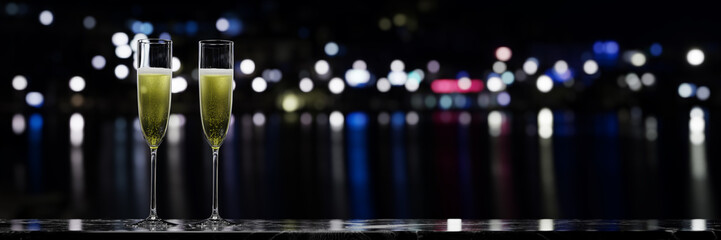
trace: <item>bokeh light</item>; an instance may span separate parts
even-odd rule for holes
[[[650,47],[649,52],[650,50],[651,55],[656,57],[661,55],[663,51],[663,48],[661,44],[659,43],[653,43]]]
[[[700,86],[696,91],[696,95],[699,100],[704,101],[708,100],[710,96],[710,90],[708,87],[704,86]]]
[[[174,93],[179,93],[185,91],[188,85],[187,81],[184,77],[180,76],[172,78],[171,87],[171,92]]]
[[[314,85],[313,81],[309,78],[304,78],[299,81],[299,87],[301,91],[306,93],[312,91],[314,87]]]
[[[645,87],[646,86],[649,87],[654,85],[656,81],[656,78],[654,74],[647,72],[648,73],[644,73],[641,77],[641,81]]]
[[[538,116],[538,133],[540,137],[544,139],[548,139],[552,137],[553,133],[553,120],[554,120],[552,111],[548,108],[544,108],[539,111]]]
[[[226,32],[229,28],[230,24],[228,20],[225,18],[222,17],[217,20],[215,25],[217,30],[221,32]]]
[[[265,79],[261,77],[257,77],[253,79],[251,83],[251,87],[253,90],[254,91],[258,93],[264,92],[267,88],[267,83]]]
[[[339,45],[334,42],[329,42],[325,44],[324,49],[325,53],[329,56],[335,56],[338,54],[339,50]]]
[[[86,85],[85,79],[79,76],[73,76],[69,81],[69,87],[72,91],[76,92],[80,92],[84,90]]]
[[[591,59],[584,61],[583,69],[586,74],[591,75],[596,74],[598,71],[599,67],[596,61]]]
[[[536,86],[539,91],[543,93],[546,93],[551,91],[553,87],[553,80],[548,76],[544,74],[544,75],[539,76],[536,82]]]
[[[523,67],[522,66],[524,72],[529,75],[534,75],[537,71],[539,66],[539,62],[536,58],[530,57],[532,58],[529,58],[524,62]]]
[[[511,101],[511,95],[504,91],[499,93],[496,98],[497,101],[500,106],[507,106],[509,105]]]
[[[44,102],[44,95],[38,92],[33,91],[27,93],[25,99],[26,102],[29,106],[38,108],[42,107],[42,106]]]
[[[21,75],[16,75],[13,79],[11,84],[14,89],[20,91],[25,90],[28,85],[28,82],[25,76]]]
[[[507,70],[507,64],[501,61],[497,61],[492,65],[492,69],[494,72],[499,74]]]
[[[103,56],[99,55],[95,55],[91,60],[91,64],[94,69],[99,70],[100,70],[104,68],[106,64],[106,60]]]
[[[391,89],[391,85],[389,80],[385,78],[381,78],[377,80],[376,85],[378,91],[383,93],[387,92]]]
[[[506,61],[510,60],[511,56],[512,56],[512,52],[510,48],[505,46],[500,46],[502,47],[497,48],[495,52],[495,57],[500,61],[506,62]]]
[[[438,73],[440,69],[440,63],[436,60],[430,60],[427,64],[427,69],[429,73]]]
[[[117,32],[112,35],[111,40],[114,46],[118,47],[116,46],[128,45],[128,43],[129,39],[127,34],[122,32]]]
[[[172,71],[175,72],[176,72],[181,69],[182,65],[180,59],[174,56],[173,55],[172,62]]]
[[[92,16],[86,16],[83,20],[83,24],[84,28],[89,30],[93,29],[96,25],[96,19]]]
[[[366,70],[367,69],[367,65],[365,61],[361,60],[357,60],[353,62],[352,67],[354,69]]]
[[[315,63],[314,68],[315,72],[319,75],[326,75],[329,73],[330,67],[327,61],[325,60],[319,60]]]
[[[14,133],[14,134],[19,135],[23,133],[25,131],[26,127],[25,117],[21,114],[15,114],[12,119],[12,129]]]
[[[125,59],[129,58],[132,54],[133,53],[131,47],[128,45],[120,45],[115,48],[115,53],[118,58]]]
[[[403,61],[396,59],[391,62],[390,67],[391,71],[404,71],[405,67],[405,65]]]
[[[555,63],[553,68],[556,73],[560,75],[562,75],[566,73],[569,69],[569,67],[566,61],[562,60],[560,60]]]
[[[41,24],[46,26],[52,24],[54,20],[54,16],[52,12],[48,10],[45,10],[41,12],[39,16],[39,20]]]
[[[703,51],[697,48],[696,48],[689,50],[686,56],[687,61],[690,65],[695,66],[697,66],[703,63],[705,59],[705,55]]]
[[[129,69],[126,65],[120,64],[115,67],[114,71],[116,78],[121,79],[121,80],[126,78],[129,74]]]
[[[492,92],[498,92],[504,90],[506,86],[503,82],[501,78],[497,76],[493,76],[489,78],[488,79],[486,85],[487,89]]]
[[[695,85],[688,83],[681,83],[678,88],[677,91],[680,97],[684,98],[688,98],[693,96],[695,92]]]
[[[642,53],[638,51],[636,51],[632,53],[630,57],[630,61],[633,66],[639,67],[643,66],[646,62],[646,56]]]
[[[252,74],[255,70],[255,66],[256,68],[254,61],[250,59],[245,59],[241,61],[240,66],[241,73],[248,75]]]
[[[331,93],[335,94],[339,94],[343,92],[345,88],[345,84],[344,81],[339,78],[333,78],[329,81],[328,86],[328,88]]]

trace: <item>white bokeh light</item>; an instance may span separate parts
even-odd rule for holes
[[[492,111],[487,115],[487,120],[489,128],[489,135],[496,137],[500,136],[501,132],[501,129],[503,121],[503,114],[498,111]]]
[[[299,83],[299,87],[302,92],[307,92],[305,93],[312,91],[314,87],[314,85],[313,81],[309,78],[302,78]]]
[[[174,93],[178,93],[182,92],[186,90],[188,85],[187,81],[184,77],[180,76],[172,78],[171,83],[171,92]]]
[[[539,91],[543,93],[546,93],[552,90],[553,86],[553,82],[551,78],[548,76],[544,74],[544,75],[539,76],[536,82],[536,86]]]
[[[412,92],[413,92],[417,91],[420,85],[419,81],[413,80],[408,80],[410,81],[406,81],[406,82],[404,85],[407,91]]]
[[[122,32],[117,32],[113,34],[111,38],[113,45],[116,46],[128,45],[129,38],[127,34]]]
[[[106,64],[106,60],[103,56],[99,55],[95,55],[91,60],[91,64],[94,69],[99,70],[104,68]]]
[[[73,146],[78,146],[82,145],[83,139],[83,132],[85,124],[85,122],[83,116],[79,113],[73,113],[70,118],[69,120],[70,136],[70,141]]]
[[[175,72],[179,70],[182,66],[181,67],[181,62],[178,58],[174,56],[172,59],[172,71]]]
[[[26,94],[26,99],[25,97],[26,102],[29,106],[38,107],[39,107],[43,104],[44,100],[44,97],[42,93],[36,92],[33,91]]]
[[[350,69],[346,71],[345,75],[345,79],[349,86],[354,87],[356,87],[368,83],[370,79],[370,74],[367,70],[363,69]]]
[[[626,75],[625,80],[627,86],[633,91],[639,91],[642,87],[643,85],[640,78],[637,74],[633,73],[630,73]]]
[[[696,92],[696,94],[697,98],[702,101],[708,100],[708,99],[710,96],[710,90],[708,87],[704,86],[699,86]]]
[[[39,16],[39,20],[42,25],[47,25],[45,26],[52,24],[54,20],[54,16],[52,12],[48,10],[45,10],[41,12]]]
[[[76,92],[80,92],[85,89],[86,84],[85,80],[82,77],[78,76],[73,76],[69,81],[69,86],[72,91]]]
[[[586,61],[585,60],[583,67],[584,72],[589,75],[597,74],[599,67],[596,61],[591,59],[590,59]]]
[[[646,62],[646,57],[643,53],[639,52],[635,52],[631,55],[630,60],[631,64],[634,66],[639,67],[643,66]]]
[[[554,71],[559,74],[563,74],[567,72],[569,68],[569,67],[566,61],[562,60],[558,60],[554,65]]]
[[[699,49],[695,48],[690,50],[689,50],[686,56],[686,58],[689,64],[695,66],[699,65],[703,63],[705,59],[705,55],[703,51]]]
[[[553,114],[551,110],[547,108],[544,108],[539,111],[538,116],[538,133],[540,137],[544,139],[548,139],[552,137],[553,133]]]
[[[342,113],[338,111],[333,111],[329,116],[329,122],[330,124],[332,129],[337,131],[342,129],[344,124],[344,117]]]
[[[226,32],[229,28],[230,25],[228,20],[225,18],[219,18],[216,22],[216,24],[215,25],[217,30],[221,32]]]
[[[392,61],[390,67],[391,71],[396,71],[396,72],[400,71],[404,71],[405,67],[405,65],[403,61],[397,59]]]
[[[325,60],[319,60],[315,63],[314,68],[315,72],[319,75],[325,75],[329,73],[330,67],[327,61]]]
[[[407,124],[412,126],[417,125],[420,119],[418,113],[414,112],[416,111],[411,111],[406,114],[406,122]]]
[[[353,62],[352,67],[354,69],[366,70],[367,69],[367,65],[365,61],[361,60],[357,60]]]
[[[680,97],[685,98],[691,97],[693,94],[693,88],[691,84],[687,83],[684,83],[680,84],[677,90]]]
[[[396,86],[401,86],[405,84],[408,79],[407,80],[408,74],[402,71],[391,71],[388,75],[388,79],[391,85]]]
[[[26,78],[22,75],[16,75],[13,79],[11,84],[14,89],[20,91],[24,90],[27,88],[28,82]]]
[[[240,69],[243,74],[248,75],[252,74],[255,70],[255,66],[256,68],[254,61],[250,59],[245,59],[241,61],[240,65]]]
[[[539,64],[537,59],[535,58],[530,58],[526,60],[523,65],[523,70],[526,74],[531,75],[535,74],[537,71],[539,66],[537,65]]]
[[[264,92],[267,88],[267,84],[266,80],[261,77],[257,77],[252,80],[251,85],[252,89],[256,92],[261,93],[259,92]]]
[[[125,59],[129,58],[132,54],[132,49],[127,45],[120,45],[122,46],[117,46],[115,49],[115,53],[118,58]]]
[[[335,77],[337,78],[333,78],[329,81],[328,86],[329,91],[334,94],[339,94],[343,92],[345,88],[345,84],[343,80],[339,78]]]
[[[655,76],[651,73],[644,73],[641,77],[641,82],[642,82],[644,86],[652,86],[654,85],[656,80]]]
[[[391,89],[391,85],[388,79],[385,78],[381,78],[377,80],[376,85],[376,86],[379,91],[384,93],[389,91]]]
[[[122,64],[120,64],[115,67],[114,71],[116,78],[121,79],[121,80],[126,78],[129,74],[129,70],[127,66]]]
[[[499,77],[495,76],[488,78],[486,85],[487,89],[492,92],[498,92],[504,90],[506,87],[505,83],[503,83],[502,79]]]
[[[22,114],[15,114],[12,119],[12,127],[13,131],[16,135],[20,135],[21,134],[25,131],[26,127],[25,118]]]
[[[257,112],[253,115],[252,120],[253,124],[256,126],[263,126],[265,123],[266,119],[264,114],[260,112]]]
[[[339,50],[339,45],[334,42],[329,42],[325,44],[324,49],[325,53],[329,56],[334,56],[338,54]]]

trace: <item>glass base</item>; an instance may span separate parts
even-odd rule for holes
[[[127,226],[137,229],[140,228],[152,231],[164,231],[171,227],[178,225],[178,224],[170,222],[157,218],[152,218],[150,217],[135,223],[128,224]]]
[[[224,219],[219,217],[210,217],[210,218],[203,220],[199,222],[187,224],[186,228],[190,230],[215,231],[219,231],[228,230],[232,229],[235,226],[237,226],[237,224]]]

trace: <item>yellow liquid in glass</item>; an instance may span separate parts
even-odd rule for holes
[[[230,121],[232,106],[232,86],[233,82],[232,77],[233,69],[199,69],[199,76],[200,106],[202,125],[206,139],[213,149],[219,148],[226,136]]]
[[[138,70],[138,84],[137,88],[138,96],[138,106],[141,129],[146,141],[151,148],[157,148],[161,143],[166,132],[170,110],[171,96],[171,70],[159,68],[142,68]]]

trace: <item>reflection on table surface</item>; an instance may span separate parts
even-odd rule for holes
[[[588,114],[545,108],[535,112],[491,111],[365,112],[235,113],[221,156],[221,210],[229,218],[382,218],[496,217],[500,218],[579,217],[590,216],[608,218],[655,216],[673,218],[694,217],[711,218],[717,214],[713,204],[712,176],[708,173],[719,167],[708,162],[708,154],[715,154],[716,148],[707,148],[707,141],[721,135],[707,128],[709,110],[694,107],[688,112],[662,118],[635,108],[620,111]],[[135,116],[104,118],[75,113],[69,116],[36,114],[14,116],[24,124],[13,124],[15,133],[10,136],[13,148],[2,163],[4,197],[0,212],[6,218],[39,217],[134,218],[146,215],[148,187],[148,153]],[[159,213],[165,218],[204,218],[210,199],[210,159],[197,116],[172,114],[167,135],[159,153]]]
[[[321,220],[246,220],[234,219],[237,225],[217,230],[221,231],[252,232],[323,232],[330,231],[347,232],[402,231],[459,232],[500,231],[518,232],[523,231],[603,231],[616,232],[639,231],[721,231],[721,222],[713,220],[697,219],[671,220],[571,220],[567,219],[507,220],[499,219],[479,220],[457,219],[390,219],[356,220],[325,219]],[[0,221],[0,233],[29,231],[52,232],[80,231],[99,232],[147,231],[148,229],[130,227],[127,225],[140,219],[92,220],[84,219],[5,219]],[[185,228],[185,224],[198,220],[171,219],[168,221],[179,224],[166,231],[196,231]]]

